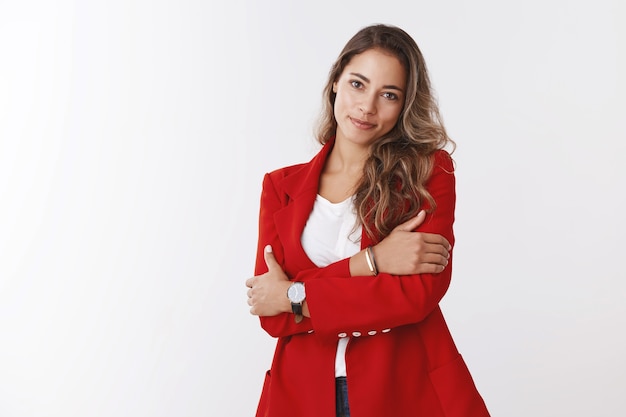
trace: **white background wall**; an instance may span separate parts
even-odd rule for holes
[[[310,158],[316,149],[311,133],[328,68],[348,38],[363,25],[380,22],[400,25],[415,37],[427,60],[449,132],[457,142],[457,239],[453,284],[442,306],[457,342],[494,417],[617,416],[626,408],[625,224],[626,84],[626,7],[619,0],[439,1],[342,1],[288,2],[156,0],[62,1],[0,1],[0,416],[253,416],[264,372],[270,362],[274,344],[247,310],[244,281],[253,271],[258,201],[263,172]]]

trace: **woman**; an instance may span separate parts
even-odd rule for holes
[[[489,414],[465,364],[457,350],[438,305],[450,284],[455,200],[454,164],[445,147],[454,146],[440,119],[422,54],[413,39],[400,28],[377,24],[361,29],[349,40],[332,68],[324,92],[324,106],[317,135],[323,149],[309,162],[276,170],[265,176],[261,198],[258,247],[255,276],[246,281],[251,314],[259,315],[262,327],[278,340],[271,369],[266,376],[256,416],[288,416],[309,417],[341,416],[364,417],[409,416],[483,417]]]

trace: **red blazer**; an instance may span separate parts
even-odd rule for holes
[[[451,276],[451,261],[442,273],[396,276],[382,273],[375,277],[350,276],[349,260],[345,259],[322,268],[316,267],[303,251],[301,236],[315,200],[321,172],[332,145],[332,140],[309,162],[283,168],[267,174],[264,179],[260,205],[259,235],[255,275],[267,272],[263,254],[264,245],[271,244],[277,259],[291,280],[306,282],[307,303],[311,316],[296,324],[292,314],[286,313],[271,317],[260,317],[261,326],[272,336],[278,338],[271,369],[267,372],[256,417],[335,417],[335,384],[334,367],[337,342],[340,337],[351,336],[346,351],[346,360],[349,403],[352,417],[420,416],[425,417],[486,417],[489,413],[462,358],[458,352],[438,305],[448,288]],[[455,181],[453,164],[448,152],[439,151],[434,155],[435,166],[427,187],[436,202],[436,210],[427,216],[419,231],[441,234],[454,244],[453,227],[455,203]],[[361,247],[374,243],[363,233]]]

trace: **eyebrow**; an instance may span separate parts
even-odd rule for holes
[[[370,83],[370,80],[366,77],[363,75],[359,73],[354,73],[352,72],[349,74],[359,78],[368,83]],[[383,88],[386,89],[399,90],[397,91],[403,92],[403,88],[402,90],[400,87],[393,85],[384,85]]]

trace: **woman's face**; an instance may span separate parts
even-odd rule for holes
[[[334,109],[334,114],[337,121],[337,141],[346,140],[365,146],[369,146],[392,129],[396,123],[403,107],[406,85],[406,72],[400,61],[393,55],[381,49],[370,49],[353,57],[343,71],[339,78],[333,85],[333,90],[336,94]]]

